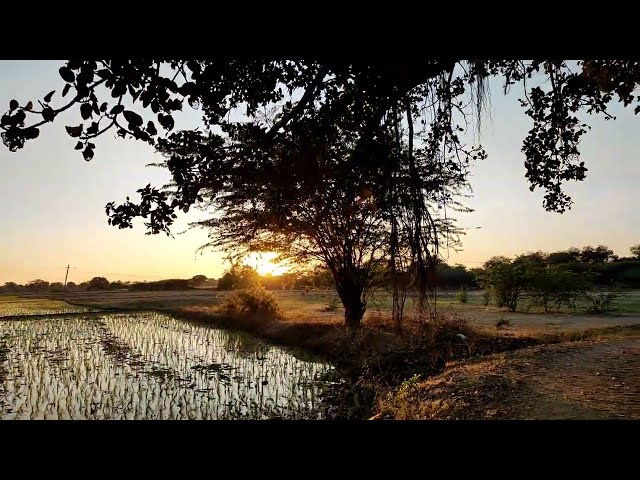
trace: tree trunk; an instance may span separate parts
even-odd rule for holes
[[[341,298],[345,309],[345,325],[348,330],[356,330],[360,328],[362,319],[366,308],[359,295],[354,297],[347,300]]]
[[[363,298],[364,287],[358,282],[354,280],[354,275],[348,271],[338,272],[336,280],[336,288],[345,310],[345,325],[348,330],[356,330],[360,328],[361,322],[366,309],[366,302]]]

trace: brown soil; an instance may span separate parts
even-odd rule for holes
[[[379,404],[380,417],[403,419],[640,419],[640,335],[632,330],[629,335],[608,338],[533,347],[495,355],[469,362],[449,365],[445,373],[422,382],[408,383]]]

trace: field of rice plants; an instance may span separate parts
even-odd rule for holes
[[[287,351],[265,344],[246,335],[212,328],[206,325],[180,321],[166,315],[156,313],[106,314],[97,315],[0,320],[0,419],[255,419],[278,418],[322,418],[322,410],[319,396],[328,383],[321,378],[333,369],[327,364],[299,359]]]
[[[82,307],[71,305],[64,301],[60,300],[53,300],[37,298],[30,299],[11,296],[0,296],[0,318],[17,316],[38,315],[48,315],[86,312],[96,310],[86,307]]]

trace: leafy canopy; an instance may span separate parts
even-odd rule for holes
[[[566,181],[585,179],[586,167],[579,159],[579,141],[588,128],[577,116],[580,111],[609,115],[605,109],[615,98],[626,106],[639,101],[633,94],[640,77],[640,63],[634,61],[588,60],[572,63],[560,60],[530,61],[476,61],[446,60],[350,62],[341,61],[229,60],[199,61],[110,60],[96,61],[69,61],[59,71],[63,88],[49,91],[37,104],[12,100],[0,123],[3,142],[12,151],[22,148],[25,142],[37,138],[41,127],[56,120],[58,114],[73,107],[79,112],[79,123],[65,126],[67,134],[77,139],[76,147],[88,161],[94,157],[95,138],[113,129],[120,137],[133,137],[165,150],[185,153],[167,164],[176,185],[172,195],[150,186],[140,189],[140,203],[109,204],[107,211],[114,225],[130,228],[132,218],[144,217],[150,233],[168,232],[177,209],[186,210],[202,199],[202,189],[224,190],[228,172],[220,171],[226,164],[220,159],[254,158],[252,165],[259,163],[261,154],[296,142],[301,154],[286,161],[286,168],[295,171],[306,165],[326,148],[327,135],[349,135],[361,162],[372,167],[362,172],[371,184],[376,178],[378,163],[368,154],[387,135],[387,117],[409,109],[412,119],[424,124],[423,145],[428,156],[437,159],[439,152],[458,154],[465,151],[471,158],[482,158],[482,151],[465,148],[459,135],[472,108],[482,108],[487,77],[501,77],[505,91],[517,84],[524,86],[522,105],[534,124],[522,144],[530,189],[545,189],[544,207],[560,213],[571,206],[571,199],[561,188]],[[205,131],[189,131],[168,135],[175,127],[174,114],[188,104],[202,109]],[[534,86],[525,83],[537,75],[546,81]],[[473,91],[477,100],[471,104],[463,95]],[[241,109],[246,117],[240,121],[231,118]],[[131,100],[135,108],[127,108],[122,101]]]

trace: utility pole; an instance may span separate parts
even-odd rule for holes
[[[69,264],[66,268],[66,272],[64,284],[64,289],[66,289],[68,275],[69,269]]]

